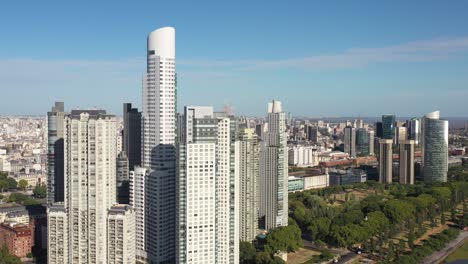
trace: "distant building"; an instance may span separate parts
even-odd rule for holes
[[[399,179],[400,184],[414,184],[414,150],[415,140],[403,140],[399,142],[400,149],[399,162]]]
[[[349,154],[351,158],[356,156],[356,129],[350,126],[347,126],[344,130],[344,152]]]
[[[7,159],[6,157],[0,157],[0,172],[7,172],[7,173],[11,172],[11,164]]]
[[[357,155],[360,155],[365,156],[369,155],[369,145],[370,147],[369,140],[369,136],[367,130],[363,128],[360,128],[356,130],[356,151]]]
[[[391,139],[380,139],[379,144],[380,153],[379,158],[379,182],[384,183],[392,183],[392,173],[393,153],[392,155],[393,140]]]
[[[318,134],[319,136],[318,127],[316,126],[308,126],[307,129],[307,136],[309,141],[311,141],[316,144],[317,142],[318,144]]]
[[[398,126],[394,128],[396,133],[394,140],[394,144],[399,144],[400,141],[403,141],[408,139],[407,133],[407,129],[406,127]]]
[[[383,115],[382,118],[382,138],[385,139],[394,139],[395,135],[395,128],[394,130],[395,124],[395,116],[393,115]]]
[[[415,144],[415,145],[419,145],[420,139],[421,128],[419,119],[415,118],[410,119],[412,120],[407,120],[406,123],[408,139],[410,140],[414,140]]]
[[[382,138],[383,136],[383,126],[382,122],[378,121],[380,122],[376,122],[375,127],[375,132],[376,130],[375,137],[378,138]]]
[[[368,134],[369,150],[369,155],[375,155],[374,140],[375,140],[374,131],[369,131]]]
[[[304,191],[304,180],[302,177],[290,176],[288,178],[288,192]]]
[[[447,120],[440,120],[440,112],[436,111],[425,115],[422,119],[422,153],[423,157],[422,168],[422,172],[423,178],[425,183],[442,182],[447,182],[448,160],[448,129],[449,125]]]
[[[365,171],[357,169],[350,169],[346,170],[331,170],[328,172],[330,181],[330,186],[341,185],[350,185],[355,183],[359,183],[366,182],[367,180],[367,175]]]
[[[319,162],[319,160],[317,150],[315,146],[304,146],[298,145],[300,146],[295,146],[289,147],[288,156],[289,161],[289,165],[300,167],[311,167],[318,166]]]
[[[321,173],[319,174],[313,175],[307,174],[303,176],[304,184],[304,190],[317,189],[324,188],[329,186],[329,175],[326,173]]]
[[[20,258],[26,257],[31,252],[34,245],[34,235],[32,226],[22,224],[14,223],[2,223],[0,226],[0,247],[7,246],[9,253]]]

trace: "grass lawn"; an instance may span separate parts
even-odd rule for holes
[[[289,253],[288,256],[288,261],[287,263],[297,264],[301,264],[309,260],[313,257],[317,255],[320,255],[320,252],[304,248],[300,248],[300,249],[293,253]]]
[[[456,260],[468,260],[468,241],[465,241],[463,245],[450,255],[444,260],[446,261],[444,262],[449,263]]]

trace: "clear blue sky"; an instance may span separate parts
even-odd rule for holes
[[[230,103],[236,114],[265,115],[267,102],[273,98],[283,101],[285,110],[299,116],[321,117],[328,116],[377,116],[387,112],[401,116],[418,116],[433,110],[441,110],[443,116],[468,116],[468,1],[271,1],[4,1],[0,8],[0,114],[45,114],[55,100],[64,100],[68,109],[75,107],[101,107],[120,116],[123,101],[141,105],[141,76],[145,69],[146,36],[150,31],[163,26],[176,26],[178,86],[178,105],[212,105],[219,109]]]

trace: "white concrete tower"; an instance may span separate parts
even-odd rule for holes
[[[222,113],[214,113],[212,107],[197,107],[185,107],[184,115],[179,116],[178,123],[177,164],[177,215],[176,219],[177,227],[177,234],[176,249],[177,254],[176,263],[218,263],[235,264],[239,262],[238,206],[237,189],[238,184],[235,172],[235,159],[236,121],[232,117]]]
[[[65,155],[65,177],[66,185],[65,200],[68,212],[69,240],[69,254],[67,263],[108,263],[107,218],[108,209],[116,202],[116,121],[114,116],[108,115],[102,110],[75,110],[65,117],[64,151]]]
[[[149,174],[146,189],[146,231],[146,246],[148,261],[156,263],[172,263],[175,258],[175,170],[175,155],[176,89],[175,50],[175,29],[171,27],[164,27],[150,33],[147,42],[147,71],[144,75],[143,81],[142,144],[142,165],[149,170]]]
[[[111,207],[108,214],[108,263],[111,264],[135,263],[135,219],[134,210],[130,205],[124,204],[116,204]]]
[[[239,237],[241,241],[245,241],[252,242],[256,237],[258,229],[258,203],[259,185],[258,181],[259,175],[259,152],[258,139],[254,129],[246,128],[240,131],[238,140],[235,144],[236,178],[239,182],[237,190],[239,199]]]
[[[288,226],[288,150],[287,145],[286,116],[282,109],[280,101],[274,101],[268,104],[268,116],[267,114],[268,129],[265,133],[264,141],[261,143],[260,154],[260,217],[264,219],[264,226],[266,230],[280,226]]]

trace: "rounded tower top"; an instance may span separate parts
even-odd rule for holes
[[[175,58],[175,28],[171,27],[165,27],[154,30],[148,36],[147,46],[148,54],[153,54],[165,58]]]
[[[439,119],[440,117],[440,111],[436,111],[429,113],[425,115],[426,118],[431,119]]]

